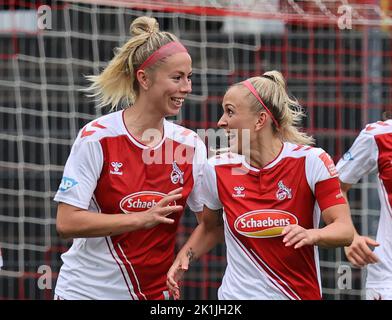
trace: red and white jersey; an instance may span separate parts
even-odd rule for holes
[[[204,165],[207,159],[205,145],[194,132],[165,120],[164,125],[164,137],[156,147],[151,148],[138,142],[127,130],[123,118],[123,110],[102,117],[86,125],[80,132],[73,146],[65,167],[62,181],[54,201],[65,203],[94,212],[108,214],[130,214],[134,212],[147,210],[153,206],[171,191],[179,187],[183,187],[183,198],[176,203],[189,206],[192,211],[201,212],[203,206],[199,198]],[[175,219],[175,224],[162,224],[147,230],[139,230],[110,237],[84,238],[75,239],[71,248],[62,255],[63,264],[58,277],[55,293],[63,299],[168,299],[166,281],[166,274],[174,259],[174,251],[177,227],[183,212],[168,216]]]
[[[392,212],[391,208],[392,204],[392,120],[387,121],[368,124],[360,133],[347,153],[342,158],[337,165],[341,181],[350,184],[355,184],[365,175],[369,173],[377,173],[378,177],[377,187],[381,205],[380,216],[377,234],[377,242],[381,243],[374,251],[381,261],[376,264],[369,264],[367,268],[368,272],[366,287],[371,288],[392,288]]]
[[[281,233],[284,227],[290,224],[298,224],[307,229],[319,227],[320,211],[334,205],[344,203],[334,165],[329,155],[322,149],[296,145],[285,142],[277,158],[260,170],[249,165],[243,156],[229,153],[209,159],[205,172],[203,193],[202,198],[205,205],[212,210],[223,208],[223,214],[227,252],[227,266],[218,295],[218,299],[321,299],[321,289],[318,250],[316,246],[305,246],[299,249],[285,246]]]

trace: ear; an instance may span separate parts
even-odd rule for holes
[[[260,130],[266,126],[268,117],[266,112],[262,111],[260,111],[258,117],[257,121],[255,125],[255,131],[259,131]]]
[[[136,73],[136,77],[139,83],[140,87],[144,89],[144,90],[148,90],[150,86],[150,80],[147,74],[144,70],[138,70]]]

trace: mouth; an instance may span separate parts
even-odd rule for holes
[[[184,98],[180,98],[175,97],[171,98],[171,101],[173,101],[175,106],[177,107],[181,107],[185,99]]]

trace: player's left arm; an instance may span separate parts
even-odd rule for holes
[[[352,221],[349,207],[340,187],[339,179],[333,162],[331,158],[326,152],[321,149],[314,149],[314,152],[310,153],[306,160],[306,170],[308,182],[313,192],[326,226],[322,228],[317,228],[318,226],[308,229],[306,229],[299,225],[288,225],[283,231],[284,236],[283,241],[286,246],[294,245],[295,250],[305,245],[316,245],[328,247],[348,246],[352,243],[355,230]]]
[[[349,208],[347,204],[337,204],[326,209],[321,213],[326,226],[322,228],[306,229],[299,225],[290,225],[285,228],[282,233],[284,236],[283,241],[287,247],[294,245],[294,248],[297,249],[305,245],[316,245],[326,247],[330,247],[349,246],[352,242],[354,234],[354,227],[351,218]]]

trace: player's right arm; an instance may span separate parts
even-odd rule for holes
[[[181,205],[169,206],[170,202],[177,201],[182,198],[182,188],[178,188],[169,193],[169,194],[159,201],[157,205],[145,211],[128,214],[118,213],[120,214],[107,214],[101,213],[99,214],[64,203],[59,203],[57,213],[56,228],[61,238],[84,238],[91,237],[112,236],[141,229],[146,229],[151,228],[161,223],[172,224],[174,220],[166,217],[172,213],[184,210]]]
[[[370,246],[378,246],[379,244],[374,240],[369,237],[365,236],[359,235],[354,228],[354,238],[352,244],[349,246],[344,248],[347,259],[356,267],[363,267],[368,264],[376,263],[379,261],[378,258],[370,248]],[[347,194],[352,185],[348,183],[340,182],[343,195],[346,199],[348,204],[348,198]]]
[[[374,139],[372,135],[368,134],[366,129],[364,129],[355,140],[352,146],[339,162],[338,161],[337,168],[339,175],[340,183],[342,192],[348,203],[348,192],[352,185],[358,182],[364,175],[374,171],[377,169],[377,156],[378,150]],[[369,237],[358,234],[354,228],[354,238],[352,244],[345,248],[345,253],[348,260],[356,267],[362,267],[370,263],[378,263],[378,258],[373,252],[370,247],[379,245],[377,242]]]
[[[224,239],[224,230],[221,210],[212,210],[205,206],[201,216],[201,222],[195,229],[186,243],[181,249],[167,274],[167,285],[170,291],[176,300],[180,298],[179,284],[178,283],[184,274],[188,269],[190,262],[200,257],[209,251]]]

